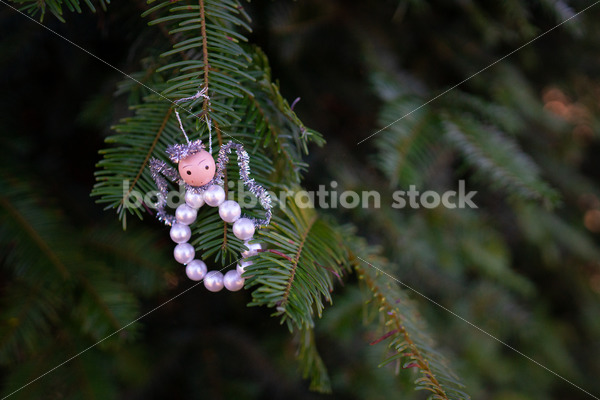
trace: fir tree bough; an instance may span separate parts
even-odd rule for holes
[[[8,84],[0,137],[0,390],[14,398],[323,398],[305,387],[340,398],[481,399],[587,398],[597,392],[600,276],[598,243],[600,191],[597,184],[598,105],[598,12],[593,8],[479,74],[472,74],[589,6],[577,1],[407,1],[377,2],[305,0],[301,2],[175,1],[117,2],[80,0],[15,0],[24,11],[52,24],[46,13],[68,23],[63,35],[93,52],[95,26],[119,66],[138,81],[123,80],[114,95],[115,76],[99,84],[99,72],[68,51],[70,44],[45,39],[7,9],[0,47]],[[265,245],[248,269],[245,292],[212,294],[194,287],[172,258],[168,230],[154,219],[147,194],[156,189],[148,171],[149,158],[165,159],[165,147],[185,141],[175,117],[175,100],[192,95],[207,86],[211,99],[177,105],[189,136],[208,141],[205,116],[213,118],[214,148],[230,140],[242,143],[251,156],[252,178],[278,195],[272,224],[254,237]],[[242,245],[211,208],[203,207],[194,226],[194,246],[213,270],[234,264]],[[329,210],[299,206],[293,196],[328,179],[335,180],[340,191],[378,191],[382,207]],[[410,185],[439,192],[454,190],[459,179],[476,192],[477,209],[393,208],[389,199]],[[81,184],[83,159],[98,151],[97,137],[105,135],[111,118],[115,124],[96,168],[92,202],[84,200],[92,183]],[[236,165],[228,165],[228,194],[239,201]],[[556,374],[506,349],[506,342]],[[115,211],[126,233],[111,212],[103,222],[100,207]],[[496,342],[464,323],[465,319],[495,337]],[[414,296],[404,288],[413,287],[424,297]],[[262,209],[243,210],[261,217]],[[44,93],[41,102],[31,93]],[[323,135],[305,125],[318,126]]]
[[[196,116],[208,113],[215,123],[218,145],[229,139],[244,144],[251,154],[251,169],[257,181],[266,186],[297,193],[300,189],[301,171],[306,168],[301,158],[310,140],[323,145],[319,134],[305,127],[295,115],[272,82],[266,58],[259,49],[245,44],[246,40],[239,29],[249,30],[248,19],[238,2],[201,0],[199,4],[165,1],[154,5],[142,15],[152,17],[151,25],[163,24],[170,35],[172,50],[163,51],[157,62],[148,85],[161,96],[151,93],[145,95],[142,103],[134,106],[135,116],[124,121],[116,127],[118,134],[107,140],[120,145],[104,151],[105,157],[100,163],[94,195],[100,196],[100,201],[117,210],[124,223],[127,212],[142,216],[142,209],[126,207],[134,190],[148,192],[154,186],[146,164],[151,157],[166,159],[164,152],[167,145],[179,142],[183,139],[173,112],[173,106],[164,97],[175,100],[193,95],[200,88],[207,87],[211,101],[199,100],[185,107],[184,122],[187,131],[206,140],[207,132]],[[323,301],[332,301],[334,277],[341,280],[344,270],[350,268],[347,245],[335,224],[322,219],[314,209],[301,209],[291,200],[281,204],[270,226],[261,231],[257,240],[266,244],[267,248],[251,259],[255,263],[248,268],[248,288],[253,288],[251,305],[272,306],[291,331],[298,330],[301,344],[299,354],[303,364],[304,375],[311,378],[311,387],[316,390],[330,391],[326,370],[311,338],[315,315],[320,317],[324,307]],[[213,257],[224,266],[236,260],[241,244],[210,209],[201,209],[193,231],[201,236],[193,243],[202,253],[204,258]],[[436,398],[461,398],[444,391],[438,380],[446,374],[445,382],[459,383],[447,369],[428,367],[430,352],[419,357],[419,367],[427,370],[418,381],[418,387],[435,388]],[[410,341],[411,334],[404,330],[399,343]],[[123,196],[123,182],[128,182],[128,189]],[[407,308],[403,311],[411,315],[415,312]],[[419,349],[419,345],[411,342],[414,350]]]

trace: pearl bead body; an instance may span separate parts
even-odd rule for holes
[[[235,201],[231,200],[225,200],[219,207],[219,214],[222,220],[226,222],[233,223],[239,219],[241,215],[241,208],[239,204]]]
[[[241,252],[242,257],[245,258],[252,256],[257,254],[260,249],[262,248],[260,243],[251,243],[245,242],[244,245],[247,248]]]
[[[191,244],[187,243],[180,243],[175,247],[174,252],[174,257],[176,261],[182,264],[186,264],[193,260],[195,255],[195,249]]]
[[[186,274],[188,278],[195,281],[199,281],[203,279],[207,272],[207,268],[206,264],[202,261],[197,259],[195,259],[187,264],[186,269]]]
[[[233,225],[233,232],[236,237],[241,240],[248,240],[252,238],[255,232],[255,228],[254,224],[250,219],[246,218],[239,218]]]
[[[186,204],[182,204],[177,207],[175,214],[177,222],[185,225],[189,225],[193,223],[196,219],[197,215],[197,210],[191,207]]]
[[[187,191],[185,195],[185,201],[188,206],[192,208],[197,209],[203,206],[204,204],[204,200],[203,195],[202,193],[198,194],[190,191]]]
[[[191,237],[191,230],[189,226],[180,223],[176,223],[171,226],[170,232],[170,236],[173,241],[177,243],[183,243],[188,241]]]
[[[222,273],[218,271],[211,271],[206,274],[204,280],[204,284],[207,289],[212,292],[217,292],[223,289],[224,285],[224,278]]]
[[[237,270],[229,270],[225,275],[223,279],[223,283],[225,287],[230,291],[237,291],[241,289],[244,285],[245,279],[241,277],[241,276]]]
[[[221,205],[225,200],[225,193],[224,189],[220,186],[216,185],[211,185],[204,193],[204,200],[206,204],[213,207],[217,207]]]

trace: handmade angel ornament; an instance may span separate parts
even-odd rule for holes
[[[256,230],[269,224],[271,216],[271,198],[267,191],[250,177],[249,156],[241,144],[230,141],[220,148],[216,162],[200,140],[190,141],[184,144],[176,144],[168,147],[166,151],[171,161],[177,165],[177,169],[170,166],[164,161],[153,158],[149,163],[152,176],[159,190],[157,205],[157,217],[167,225],[171,226],[170,237],[175,242],[174,257],[176,261],[186,266],[186,273],[189,278],[196,281],[204,280],[204,284],[207,289],[214,292],[220,291],[224,287],[231,291],[240,290],[244,284],[243,271],[252,262],[242,260],[236,268],[223,274],[219,271],[208,271],[205,262],[198,258],[194,247],[189,243],[192,233],[190,226],[195,222],[199,208],[205,205],[218,208],[219,215],[222,220],[233,225],[232,229],[235,236],[244,242],[247,250],[242,252],[242,259],[255,255],[260,248],[260,244],[250,244]],[[229,157],[232,151],[236,153],[241,179],[248,190],[254,194],[265,211],[265,219],[257,219],[243,216],[240,205],[235,200],[226,200],[226,193],[224,189],[224,178]],[[185,202],[177,207],[173,216],[165,210],[168,186],[167,179],[185,188]],[[187,140],[179,115],[176,111],[180,126]]]

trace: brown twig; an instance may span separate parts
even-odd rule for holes
[[[209,85],[209,61],[207,43],[206,25],[204,4],[204,0],[199,0],[200,12],[200,26],[202,38],[203,70],[204,68],[204,87],[208,88]],[[203,103],[203,111],[208,112],[209,99],[205,96]],[[207,90],[208,95],[208,89]]]

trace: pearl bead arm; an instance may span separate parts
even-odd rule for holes
[[[219,214],[222,220],[226,222],[233,223],[239,219],[241,215],[241,208],[239,204],[235,201],[231,200],[225,200],[219,207]]]

